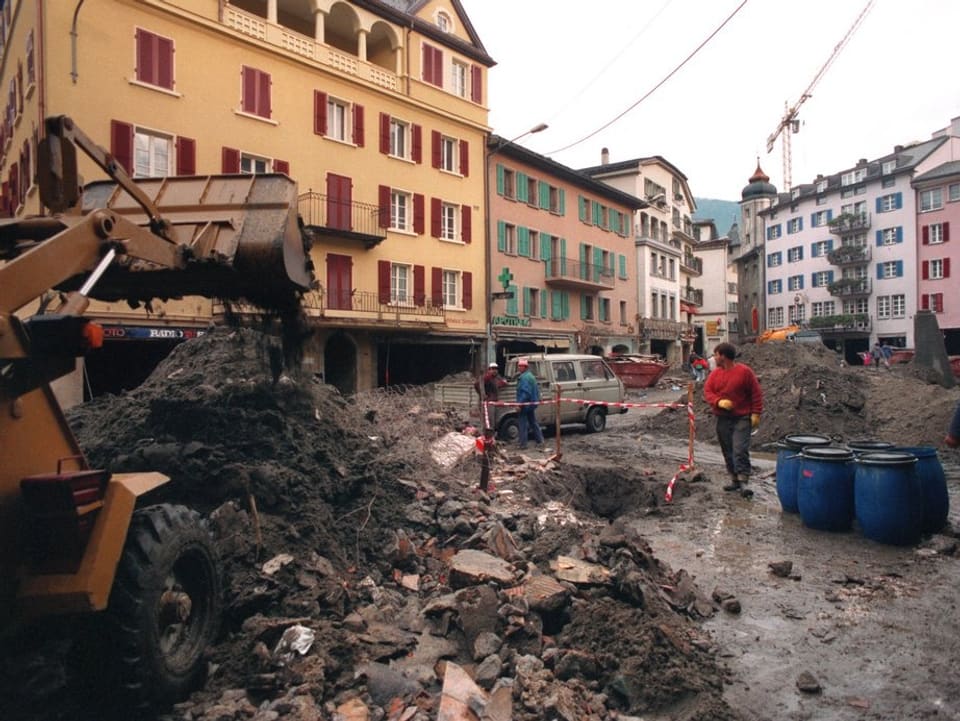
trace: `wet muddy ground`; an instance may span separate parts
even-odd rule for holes
[[[955,451],[941,451],[951,503],[946,536],[935,536],[919,546],[902,548],[880,544],[863,537],[856,526],[850,532],[832,533],[805,528],[798,514],[782,513],[776,490],[774,453],[753,453],[755,495],[750,501],[722,490],[726,475],[716,445],[696,441],[694,481],[680,480],[673,504],[631,508],[624,518],[647,539],[655,556],[675,569],[686,569],[707,594],[718,588],[735,595],[743,608],[739,615],[721,612],[704,623],[729,671],[723,699],[745,719],[816,719],[826,721],[862,719],[960,719],[960,680],[956,671],[960,634],[957,621],[960,593],[960,562],[950,528],[960,528],[960,466]],[[616,452],[624,462],[634,457],[642,467],[655,457],[658,476],[669,478],[687,457],[687,445],[670,436],[652,434],[639,418],[655,412],[639,410],[611,419],[607,433],[592,437],[572,429],[562,435],[565,465],[592,465]],[[821,687],[819,694],[799,691],[797,681],[807,671]],[[789,560],[793,570],[785,577],[776,575],[768,564]],[[650,392],[645,401],[674,400],[676,393]]]

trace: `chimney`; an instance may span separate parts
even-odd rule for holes
[[[903,151],[905,146],[901,145],[895,145],[894,148],[894,153],[899,153]]]
[[[604,147],[601,151],[601,165],[607,165],[609,162],[609,152],[608,148]]]
[[[857,167],[860,167],[866,165],[868,161],[867,160],[866,158],[860,158],[857,164]]]

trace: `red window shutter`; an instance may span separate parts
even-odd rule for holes
[[[442,139],[441,135],[439,131],[433,130],[431,133],[431,163],[433,168],[441,168],[441,157],[442,151],[441,147]]]
[[[157,71],[155,60],[155,49],[158,38],[151,32],[138,28],[135,34],[135,39],[137,55],[136,77],[138,81],[156,85]]]
[[[482,103],[482,67],[475,65],[471,65],[471,100],[476,103]]]
[[[950,278],[950,258],[948,257],[943,259],[943,278]]]
[[[470,205],[461,205],[461,225],[462,241],[468,244],[472,242],[472,218]]]
[[[922,245],[929,245],[929,225],[922,225]]]
[[[391,190],[389,186],[380,185],[378,198],[379,212],[379,227],[386,228],[390,226],[390,215],[391,211],[390,206],[391,194]]]
[[[439,198],[431,198],[431,236],[438,239],[441,235],[441,219],[442,203]]]
[[[258,83],[257,82],[256,70],[250,67],[242,66],[242,91],[241,108],[244,113],[256,114],[257,109],[256,96]]]
[[[930,310],[929,298],[929,294],[921,294],[921,310]]]
[[[473,305],[472,298],[472,273],[466,270],[462,275],[462,288],[463,294],[462,305],[464,309],[471,310]]]
[[[284,160],[274,159],[273,164],[273,168],[274,172],[278,173],[282,173],[290,177],[290,166],[289,162]]]
[[[944,222],[942,225],[942,229],[943,241],[946,242],[950,240],[949,233],[949,222]]]
[[[412,131],[412,160],[418,164],[422,162],[422,127],[417,124],[413,124],[411,129]]]
[[[425,230],[425,200],[423,194],[414,194],[414,232],[418,234],[423,234]]]
[[[121,167],[129,174],[133,175],[133,146],[134,138],[133,125],[115,120],[111,120],[111,152],[114,158]]]
[[[326,113],[327,109],[327,94],[323,92],[314,90],[314,133],[322,136],[326,135],[327,121]]]
[[[469,177],[469,142],[465,140],[459,140],[460,162],[460,174],[465,177]]]
[[[436,48],[427,44],[423,44],[423,71],[422,78],[425,82],[439,86],[442,86],[442,53]]]
[[[11,198],[11,209],[15,212],[19,204],[20,192],[18,166],[16,164],[12,164],[9,169],[10,196]]]
[[[431,82],[433,72],[432,63],[433,59],[430,45],[422,44],[422,81]]]
[[[442,268],[436,267],[432,267],[431,272],[431,301],[433,307],[439,307],[443,306],[443,289],[442,285],[443,279],[443,273]]]
[[[379,137],[380,152],[384,154],[390,154],[390,116],[385,113],[380,113],[380,139]]]
[[[921,277],[925,280],[929,278],[929,261],[924,260],[926,261],[922,261],[921,268]]]
[[[222,173],[229,174],[235,174],[240,172],[240,154],[239,150],[226,147],[222,147]]]
[[[378,263],[378,299],[381,304],[389,304],[391,299],[391,265],[389,261],[381,260]]]
[[[157,85],[172,90],[174,85],[173,76],[174,63],[173,62],[174,54],[173,41],[168,38],[163,38],[157,37]]]
[[[271,100],[271,75],[265,72],[257,71],[258,76],[257,115],[264,118],[270,118],[272,113]]]
[[[358,147],[364,147],[365,143],[364,126],[364,107],[358,104],[354,104],[353,109],[353,143]]]
[[[0,193],[0,216],[5,217],[10,217],[9,183],[7,181],[3,181],[1,186],[2,190]]]
[[[421,265],[414,265],[413,271],[414,287],[414,305],[421,306],[425,305],[425,267]]]
[[[176,174],[179,176],[191,176],[196,174],[196,140],[180,136],[176,140]]]

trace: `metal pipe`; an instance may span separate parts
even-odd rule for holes
[[[70,34],[71,36],[71,77],[74,84],[76,84],[78,79],[77,60],[77,24],[79,11],[85,0],[80,0],[74,10]]]

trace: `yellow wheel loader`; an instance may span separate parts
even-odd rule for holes
[[[47,118],[38,156],[38,184],[47,215],[0,222],[0,633],[26,621],[62,614],[103,613],[118,669],[119,693],[135,708],[173,702],[191,688],[204,671],[203,652],[217,632],[222,599],[218,560],[208,531],[196,512],[179,505],[146,505],[144,496],[169,480],[157,472],[114,474],[90,468],[50,387],[50,382],[74,370],[77,357],[102,340],[102,332],[83,315],[91,299],[142,304],[152,300],[196,296],[242,301],[294,317],[302,293],[314,285],[309,249],[296,215],[297,186],[283,174],[131,179],[108,153],[65,117]],[[77,168],[78,150],[85,152],[111,178],[81,187]],[[50,290],[59,304],[27,318],[25,309]]]

